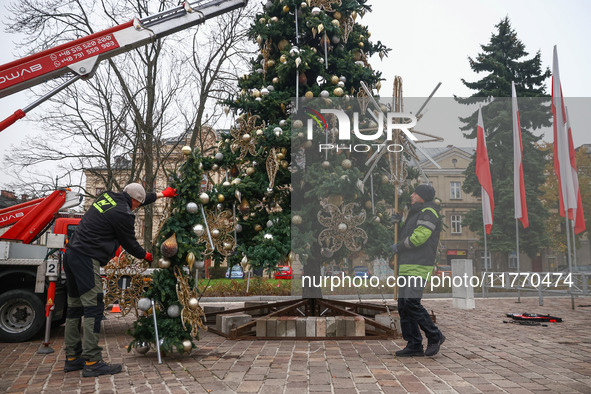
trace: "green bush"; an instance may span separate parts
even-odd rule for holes
[[[225,274],[227,270],[227,267],[211,267],[208,269],[209,277],[212,279],[223,279],[225,278]]]

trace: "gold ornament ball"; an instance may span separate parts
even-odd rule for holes
[[[328,161],[323,161],[321,164],[322,168],[326,169],[330,168],[330,162]]]
[[[314,97],[314,93],[312,91],[308,91],[305,93],[305,97],[308,99],[312,99]]]
[[[339,77],[335,75],[334,74],[331,78],[331,83],[335,85],[337,85],[339,81]]]
[[[284,154],[280,152],[281,153],[277,153],[276,156],[279,160],[281,160],[285,158],[285,154]]]
[[[259,136],[263,135],[263,130],[261,129],[257,129],[256,131],[256,135]]]
[[[170,267],[171,263],[171,261],[167,259],[163,258],[160,258],[158,262],[158,267],[162,269],[166,269]]]
[[[201,193],[200,198],[200,202],[201,200],[202,204],[207,204],[209,201],[209,196],[208,194],[204,192],[205,193]]]
[[[346,159],[342,161],[341,166],[345,169],[350,169],[352,167],[352,163],[351,160],[347,159]]]
[[[278,77],[274,77],[272,80],[273,85],[274,84],[277,84],[279,82],[279,78]]]
[[[289,165],[289,164],[290,163],[285,160],[281,160],[280,165],[281,163],[282,168],[287,169]]]
[[[285,5],[283,8],[283,12],[286,13],[288,13],[290,11],[289,6]]]
[[[284,54],[282,55],[281,55],[279,60],[280,60],[281,63],[286,63],[287,59],[286,55]]]
[[[342,14],[338,11],[336,11],[333,15],[334,18],[338,20],[340,20],[342,18]]]
[[[214,238],[218,238],[220,235],[220,230],[218,229],[213,229],[211,232],[211,236]]]
[[[254,174],[255,170],[253,167],[248,167],[246,170],[246,174],[250,176]]]
[[[184,340],[182,343],[183,347],[183,350],[186,352],[190,352],[192,349],[193,344],[192,341],[188,340]]]
[[[389,183],[389,179],[387,175],[382,175],[381,180],[382,184],[386,184]]]
[[[360,48],[364,48],[364,42],[360,41],[358,44],[358,45]]]
[[[256,224],[258,225],[255,225],[254,230],[258,232],[262,230],[263,228],[260,224]]]
[[[267,67],[273,67],[275,64],[275,60],[271,59],[267,61]]]
[[[196,311],[199,306],[199,302],[197,298],[193,297],[191,298],[190,298],[188,302],[190,310],[191,309]]]
[[[276,23],[280,20],[279,19],[278,17],[272,17],[270,20],[271,22]]]
[[[266,24],[266,20],[263,16],[263,18],[260,18],[259,21],[260,24]]]
[[[338,226],[338,231],[343,233],[347,231],[348,227],[345,223],[340,223]]]
[[[303,220],[301,216],[299,215],[293,215],[291,220],[292,224],[297,225],[299,225],[303,223]]]
[[[355,51],[353,54],[353,57],[354,61],[360,61],[361,59],[361,53],[359,51]]]
[[[284,39],[283,39],[279,41],[278,45],[278,49],[282,52],[289,43],[288,40]]]
[[[372,207],[372,202],[369,200],[365,202],[365,208],[367,209],[371,209]]]
[[[298,119],[293,122],[293,127],[297,129],[303,127],[303,123],[302,121]]]
[[[338,28],[340,27],[340,23],[339,20],[335,19],[334,18],[331,22],[334,27]]]
[[[190,146],[183,146],[181,152],[182,150],[183,155],[187,156],[191,154],[192,150]]]
[[[261,96],[261,92],[257,89],[255,89],[252,94],[255,97],[259,97]]]
[[[333,94],[338,97],[340,97],[344,95],[344,92],[342,88],[340,87],[338,87],[334,89]]]
[[[304,149],[308,149],[312,147],[313,145],[312,141],[309,140],[307,141],[303,144]]]
[[[232,250],[233,248],[233,244],[228,242],[224,242],[223,245],[223,249],[227,251]]]

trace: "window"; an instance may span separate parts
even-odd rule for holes
[[[517,269],[517,256],[515,252],[510,252],[509,254],[508,265],[509,269]]]
[[[450,198],[453,199],[461,199],[461,189],[460,187],[461,183],[459,182],[450,182]]]
[[[462,218],[461,215],[452,215],[450,216],[451,220],[451,233],[454,234],[461,234],[462,232],[462,226],[461,222]]]
[[[492,269],[491,268],[491,255],[490,251],[487,251],[486,257],[484,251],[481,251],[481,259],[483,262],[483,269],[488,270]]]

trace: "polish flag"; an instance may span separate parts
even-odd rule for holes
[[[577,197],[577,205],[574,211],[575,212],[569,211],[569,218],[574,220],[574,231],[576,235],[586,230],[585,220],[584,215],[580,190],[579,186],[576,159],[576,153],[572,138],[572,132],[569,120],[568,110],[565,106],[566,116],[566,120],[568,135],[569,156],[572,176],[574,193]]]
[[[516,91],[514,82],[512,82],[512,104],[513,126],[514,163],[514,198],[515,218],[520,219],[524,228],[529,226],[524,182],[523,167],[523,147],[521,135],[521,130],[517,100]]]
[[[559,186],[559,214],[564,217],[568,214],[568,218],[572,220],[576,218],[578,189],[578,182],[576,175],[576,163],[574,160],[574,147],[572,147],[572,137],[569,138],[569,126],[567,122],[567,116],[560,82],[557,49],[554,45],[552,88],[552,103],[551,108],[553,115],[554,153],[554,167]],[[581,223],[579,223],[579,230],[581,227]],[[580,210],[582,216],[582,207]]]
[[[476,170],[477,177],[481,185],[482,193],[482,199],[483,221],[486,229],[486,233],[490,235],[493,223],[494,201],[491,175],[490,170],[490,164],[487,150],[482,115],[480,108],[478,113],[477,134]]]

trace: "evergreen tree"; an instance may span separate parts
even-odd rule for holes
[[[523,168],[530,227],[523,229],[519,223],[520,249],[533,257],[546,243],[548,238],[545,229],[545,223],[548,213],[540,199],[542,193],[539,188],[545,181],[544,171],[546,160],[538,145],[541,138],[534,135],[532,131],[550,125],[550,116],[549,102],[545,99],[532,99],[548,97],[543,83],[550,75],[550,69],[543,71],[541,67],[541,54],[539,50],[533,58],[527,59],[528,54],[507,17],[495,26],[497,30],[492,34],[489,44],[480,46],[483,51],[474,59],[469,57],[470,67],[477,73],[487,73],[483,78],[475,82],[461,81],[469,88],[476,91],[470,98],[456,100],[465,104],[484,103],[482,110],[492,177],[495,205],[493,229],[488,239],[491,251],[508,252],[516,250],[516,232],[514,215],[512,114],[511,109],[511,84],[515,82],[519,106],[523,148]],[[476,196],[480,196],[481,190],[475,174],[475,157],[467,169],[463,190]],[[483,230],[481,209],[470,212],[467,216],[466,222],[472,230],[482,234]],[[462,129],[466,138],[476,139],[476,128],[477,112],[471,116],[461,119],[465,124]]]

